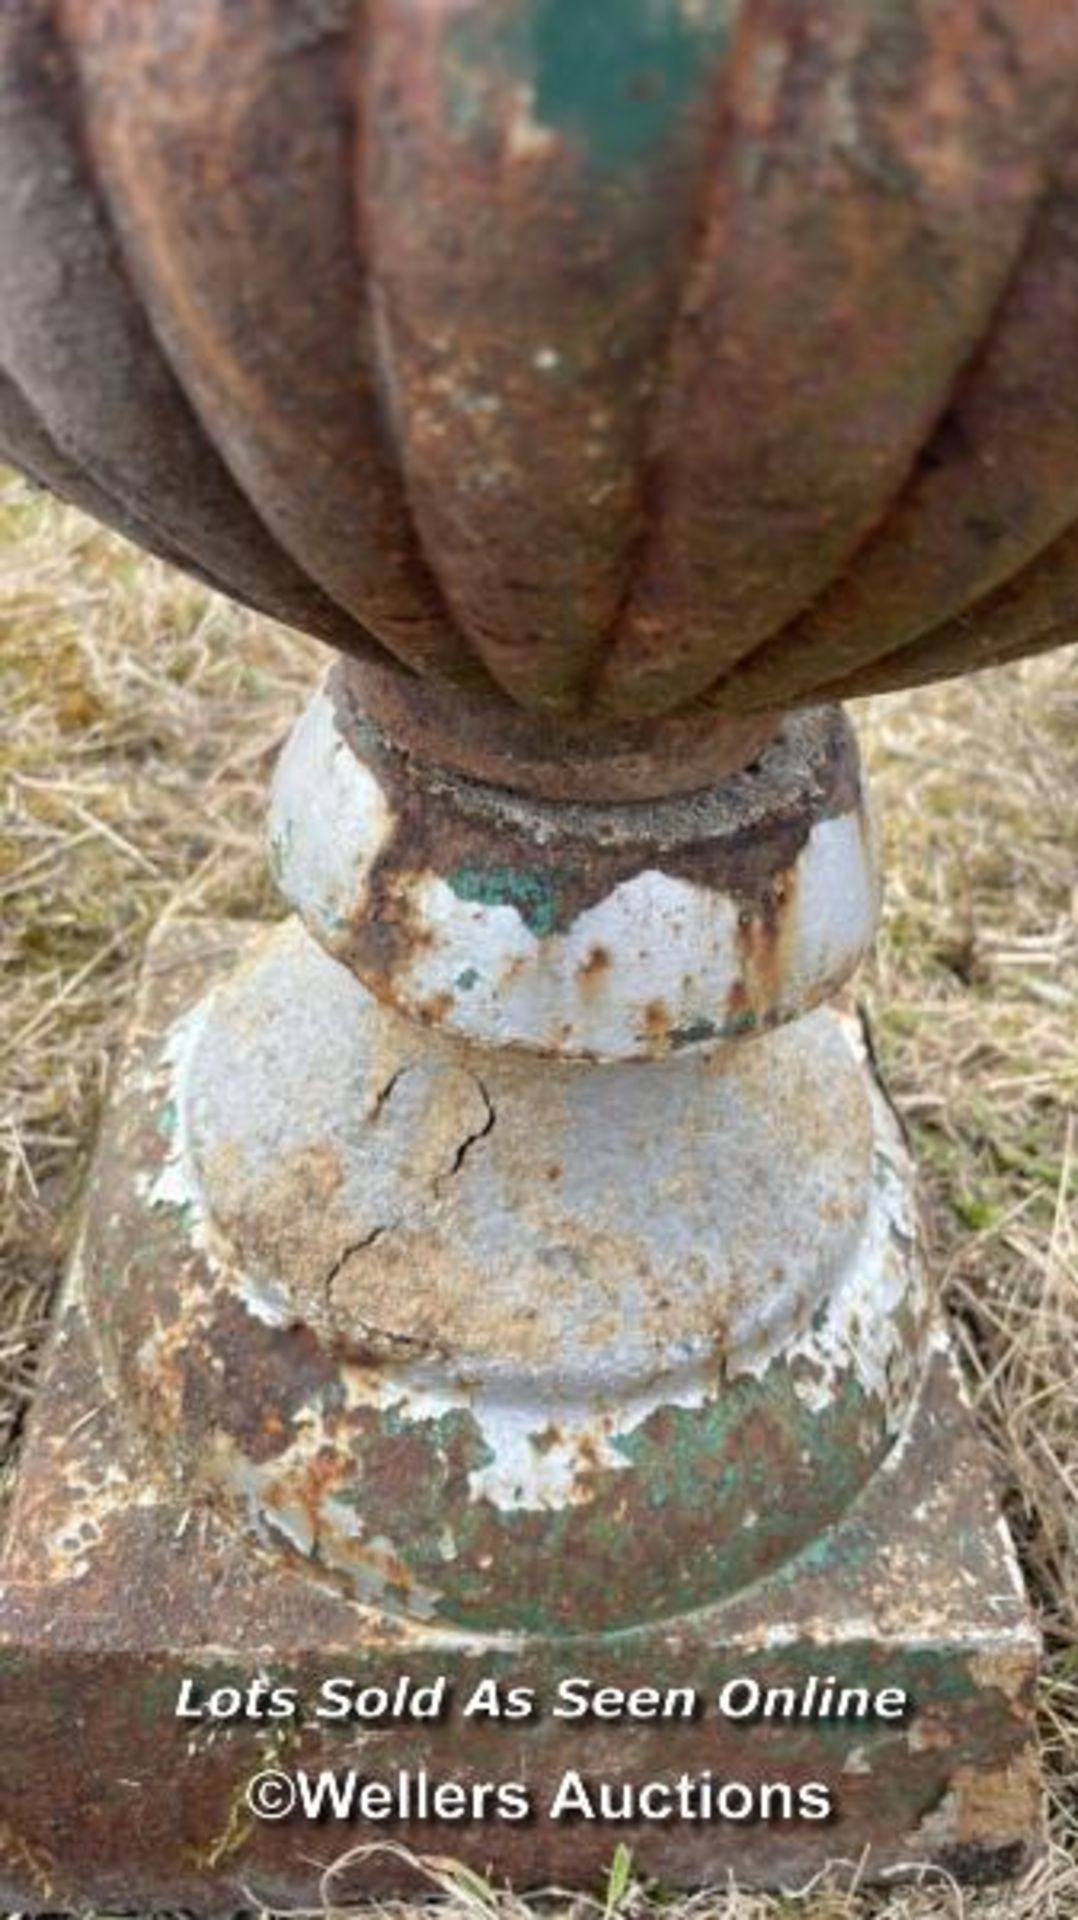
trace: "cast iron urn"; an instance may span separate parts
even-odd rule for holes
[[[786,1736],[790,1777],[838,1766],[840,1839],[804,1827],[633,1831],[642,1866],[668,1879],[790,1879],[834,1852],[976,1873],[1017,1866],[1039,1832],[1029,1707],[1037,1644],[928,1296],[907,1147],[840,989],[872,941],[879,906],[875,846],[852,732],[836,700],[956,674],[1069,639],[1078,606],[1078,186],[1073,145],[1078,8],[901,0],[870,6],[745,0],[15,0],[0,27],[0,446],[27,473],[230,595],[328,641],[339,657],[283,752],[271,797],[271,860],[294,917],[269,930],[173,928],[157,940],[105,1129],[0,1576],[0,1621],[20,1742],[45,1756],[36,1787],[0,1803],[0,1884],[24,1905],[64,1896],[198,1906],[311,1899],[304,1835],[237,1816],[250,1751],[180,1750],[188,1825],[118,1838],[107,1781],[158,1778],[169,1749],[147,1706],[185,1673],[346,1658],[423,1670],[648,1671],[903,1674],[915,1699],[907,1727]],[[458,1841],[518,1880],[589,1878],[614,1843],[607,1832],[551,1833],[538,1824]],[[97,1783],[53,1842],[43,1810],[62,1735],[45,1686],[79,1705]],[[570,1761],[546,1726],[521,1761],[538,1789]],[[430,1749],[466,1772],[495,1762],[443,1728]],[[773,1766],[705,1742],[676,1761]],[[400,1859],[374,1853],[360,1888],[396,1885]],[[117,1675],[107,1714],[76,1654]],[[674,1766],[670,1753],[630,1743],[617,1764]]]

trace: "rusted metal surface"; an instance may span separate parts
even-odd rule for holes
[[[269,1547],[361,1599],[475,1629],[593,1632],[683,1612],[756,1580],[839,1517],[903,1431],[917,1385],[927,1300],[906,1156],[893,1119],[836,1016],[820,1013],[752,1049],[594,1070],[529,1063],[432,1039],[384,1011],[294,924],[253,949],[226,982],[117,1093],[74,1279],[114,1391],[161,1461],[194,1495],[211,1490]]]
[[[1041,1827],[1031,1705],[1037,1651],[1013,1557],[943,1342],[932,1338],[925,1381],[903,1435],[849,1512],[824,1525],[808,1547],[725,1601],[611,1634],[471,1633],[419,1616],[389,1579],[382,1601],[362,1600],[329,1570],[255,1542],[221,1486],[197,1486],[137,1419],[102,1357],[81,1293],[90,1269],[130,1312],[142,1286],[153,1313],[182,1320],[197,1303],[188,1216],[137,1197],[143,1149],[160,1116],[149,1075],[166,1027],[237,955],[234,928],[172,926],[151,954],[148,986],[121,1076],[137,1108],[111,1130],[31,1434],[0,1568],[0,1664],[5,1742],[22,1758],[0,1774],[0,1893],[13,1910],[85,1906],[212,1911],[316,1904],[319,1867],[361,1839],[394,1838],[528,1884],[598,1885],[617,1838],[631,1845],[637,1871],[667,1884],[799,1882],[836,1854],[858,1861],[867,1876],[928,1861],[971,1879],[1017,1870],[1037,1844]],[[692,1685],[709,1698],[736,1673],[787,1686],[827,1672],[846,1684],[905,1686],[916,1709],[902,1724],[787,1722],[770,1727],[716,1722],[566,1725],[544,1712],[521,1726],[462,1719],[461,1702],[484,1673],[534,1687],[547,1709],[563,1676],[586,1673],[594,1683]],[[523,1778],[541,1814],[523,1823],[394,1821],[387,1828],[255,1822],[244,1805],[244,1785],[260,1767],[328,1764],[395,1781],[399,1769],[464,1780]],[[831,1781],[838,1814],[828,1822],[549,1822],[540,1816],[565,1768],[620,1782],[709,1773],[713,1779]],[[173,1716],[181,1676],[203,1690],[268,1674],[312,1700],[329,1673],[376,1681],[447,1675],[455,1705],[442,1721],[384,1726],[372,1742],[357,1725],[188,1725]],[[314,1344],[297,1330],[284,1372],[264,1364],[276,1332],[266,1320],[235,1356],[204,1346],[188,1371],[189,1419],[221,1418],[229,1401],[248,1398],[247,1450],[269,1458],[283,1420],[318,1379]],[[416,1888],[400,1859],[380,1853],[358,1861],[337,1895]],[[395,1359],[372,1351],[364,1363],[374,1373]]]
[[[657,718],[596,727],[585,719],[574,721],[514,705],[492,691],[473,691],[430,677],[406,676],[379,660],[339,661],[331,677],[339,706],[370,719],[399,751],[431,767],[536,799],[561,802],[634,803],[707,789],[755,763],[778,732],[782,715],[763,712],[725,717],[718,728],[709,709],[697,704]]]
[[[178,1675],[282,1668],[316,1685],[331,1649],[378,1672],[511,1670],[548,1690],[567,1668],[710,1685],[730,1658],[781,1681],[816,1666],[907,1681],[922,1697],[901,1733],[782,1730],[786,1781],[841,1762],[840,1829],[622,1831],[640,1871],[668,1880],[796,1878],[836,1851],[977,1872],[1024,1859],[1038,1826],[1029,1711],[1037,1643],[928,1309],[908,1154],[853,1023],[823,1007],[871,942],[879,904],[875,851],[850,728],[818,695],[907,682],[1053,643],[1076,601],[1078,280],[1070,256],[1078,6],[887,0],[871,8],[730,0],[243,0],[15,0],[0,27],[0,441],[29,471],[215,584],[318,634],[347,655],[293,734],[274,784],[273,864],[298,919],[267,936],[175,929],[163,936],[103,1135],[49,1378],[0,1566],[0,1680],[5,1742],[31,1756],[17,1781],[0,1778],[0,1889],[20,1904],[311,1904],[308,1836],[253,1829],[243,1779],[276,1748],[190,1739],[168,1720]],[[452,1849],[530,1881],[590,1879],[611,1852],[608,1829],[478,1826]],[[548,1722],[527,1732],[519,1763],[542,1792],[562,1766],[669,1773],[668,1739],[567,1738]],[[394,1731],[385,1762],[497,1775],[500,1729]],[[737,1745],[708,1725],[685,1740],[683,1766],[736,1765]],[[139,1800],[168,1779],[167,1826]]]
[[[1070,639],[1078,609],[1074,96],[1078,70],[1078,5],[890,0],[870,8],[776,0],[471,0],[451,7],[408,0],[186,0],[11,0],[0,37],[0,443],[15,462],[154,549],[346,651],[405,671],[439,678],[590,729],[685,709],[735,749],[727,717],[950,674]]]
[[[13,1538],[0,1577],[0,1654],[5,1668],[5,1730],[24,1759],[0,1778],[0,1892],[11,1911],[84,1907],[210,1912],[320,1905],[320,1868],[358,1844],[386,1839],[463,1862],[500,1883],[601,1889],[618,1839],[631,1847],[636,1871],[667,1886],[800,1884],[836,1856],[858,1863],[862,1881],[934,1864],[967,1880],[992,1879],[1024,1868],[1042,1840],[1032,1700],[1037,1650],[995,1522],[992,1498],[942,1362],[900,1473],[867,1500],[856,1526],[835,1529],[815,1562],[754,1589],[753,1604],[707,1609],[676,1625],[558,1644],[458,1636],[360,1607],[258,1561],[214,1517],[183,1530],[185,1508],[117,1436],[107,1407],[84,1433],[77,1474],[66,1435],[94,1407],[98,1384],[69,1325],[21,1509],[23,1544]],[[786,1687],[827,1672],[846,1685],[904,1685],[917,1705],[908,1726],[724,1725],[706,1717],[691,1723],[565,1725],[548,1717],[513,1727],[461,1719],[460,1707],[483,1675],[533,1687],[547,1708],[562,1677],[582,1673],[599,1685],[695,1685],[709,1701],[735,1673]],[[244,1786],[261,1767],[350,1767],[394,1785],[400,1768],[438,1780],[523,1779],[540,1813],[533,1821],[256,1822],[244,1807]],[[694,1778],[833,1782],[838,1815],[828,1822],[548,1822],[541,1816],[566,1768],[615,1783]],[[329,1672],[371,1684],[448,1676],[455,1708],[442,1723],[364,1728],[182,1726],[172,1716],[183,1675],[201,1692],[269,1675],[311,1702]],[[333,1881],[337,1898],[425,1890],[398,1855],[372,1852]],[[82,1554],[57,1567],[45,1523],[72,1536],[84,1529]],[[905,1517],[924,1512],[914,1545]]]
[[[545,802],[455,777],[403,753],[356,709],[339,669],[300,720],[277,769],[270,818],[271,857],[278,884],[319,940],[379,997],[408,1016],[480,1044],[596,1061],[657,1056],[759,1034],[816,1006],[844,982],[872,943],[880,900],[874,844],[852,731],[836,708],[791,716],[752,765],[705,791],[644,806]]]

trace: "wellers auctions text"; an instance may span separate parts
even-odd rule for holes
[[[247,1807],[259,1819],[277,1821],[293,1815],[314,1822],[416,1823],[529,1822],[540,1817],[550,1822],[661,1823],[667,1822],[752,1824],[757,1822],[826,1821],[836,1812],[831,1788],[823,1781],[745,1780],[720,1777],[709,1769],[641,1780],[613,1779],[567,1768],[547,1789],[521,1779],[482,1780],[438,1776],[424,1767],[371,1776],[356,1769],[269,1769],[254,1776],[247,1788]]]

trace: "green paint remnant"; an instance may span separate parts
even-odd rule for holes
[[[692,6],[685,0],[534,0],[513,7],[496,26],[487,12],[460,19],[449,36],[450,117],[461,132],[476,129],[484,117],[484,79],[495,66],[504,73],[506,85],[528,89],[532,122],[580,148],[590,165],[609,174],[644,161],[675,132],[712,73],[728,42],[734,0],[706,0]]]
[[[670,1030],[669,1037],[671,1047],[676,1050],[693,1046],[721,1037],[724,1029],[709,1019],[699,1018]]]
[[[829,1529],[807,1543],[781,1571],[790,1585],[796,1586],[797,1579],[809,1570],[827,1573],[838,1570],[849,1580],[870,1563],[876,1551],[875,1543],[868,1537],[849,1529]]]
[[[509,906],[514,908],[531,931],[540,939],[550,937],[557,928],[557,884],[555,875],[547,872],[498,866],[486,868],[462,865],[448,875],[449,885],[459,899],[488,906]]]
[[[456,987],[462,991],[469,991],[476,985],[480,977],[476,968],[469,966],[461,971],[456,977],[455,982]]]
[[[669,1035],[670,1046],[674,1051],[718,1040],[735,1038],[753,1032],[758,1024],[758,1015],[751,1009],[736,1009],[718,1021],[702,1016],[687,1021],[682,1025],[671,1029]]]
[[[625,1464],[613,1470],[583,1458],[574,1486],[579,1497],[542,1512],[525,1498],[526,1487],[470,1407],[421,1414],[403,1397],[379,1408],[353,1409],[346,1420],[350,1461],[323,1500],[323,1511],[333,1527],[344,1510],[360,1517],[364,1539],[389,1542],[399,1567],[387,1567],[380,1605],[414,1611],[420,1594],[432,1617],[481,1633],[493,1627],[560,1638],[590,1617],[599,1629],[689,1612],[770,1574],[812,1540],[816,1552],[829,1557],[840,1534],[850,1567],[874,1547],[831,1523],[849,1510],[866,1477],[865,1447],[877,1444],[879,1417],[855,1380],[841,1381],[823,1418],[800,1399],[788,1368],[777,1363],[763,1376],[724,1381],[719,1397],[694,1406],[665,1405],[655,1408],[630,1431],[609,1440]],[[659,1532],[676,1546],[672,1555],[655,1555],[650,1546]],[[775,1497],[775,1486],[790,1483],[797,1495],[793,1503]]]
[[[680,0],[631,0],[612,8],[608,0],[538,0],[531,10],[535,73],[535,119],[582,141],[595,165],[613,170],[642,159],[663,140],[697,90],[716,43],[725,38],[727,7],[704,7],[695,21]]]
[[[821,1334],[827,1323],[831,1309],[831,1303],[829,1299],[824,1299],[813,1312],[810,1323],[811,1331],[815,1334]]]
[[[397,1402],[384,1409],[380,1417],[381,1433],[388,1443],[401,1440],[418,1442],[427,1456],[426,1492],[432,1497],[421,1506],[417,1501],[413,1518],[415,1535],[424,1539],[435,1530],[435,1521],[441,1517],[446,1480],[458,1476],[467,1476],[493,1464],[495,1457],[471,1411],[456,1408],[439,1415],[416,1418],[409,1414],[404,1403]],[[369,1483],[356,1484],[355,1506],[370,1518],[372,1491]],[[339,1487],[336,1496],[347,1503],[351,1490]],[[387,1513],[384,1520],[388,1531],[391,1516]]]
[[[725,1036],[732,1037],[751,1032],[755,1029],[758,1023],[758,1015],[751,1009],[740,1009],[732,1012],[724,1019],[722,1030]]]

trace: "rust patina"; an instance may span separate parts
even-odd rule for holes
[[[564,1673],[715,1686],[734,1663],[791,1686],[817,1670],[909,1685],[917,1710],[899,1730],[797,1727],[752,1743],[694,1726],[679,1749],[600,1728],[578,1743],[547,1723],[522,1735],[513,1759],[541,1798],[572,1763],[629,1780],[677,1766],[835,1780],[836,1827],[476,1827],[447,1834],[401,1815],[396,1835],[527,1881],[587,1883],[624,1836],[647,1876],[788,1882],[843,1852],[873,1873],[927,1863],[974,1877],[1019,1866],[1040,1832],[1031,1706],[1038,1640],[927,1294],[909,1156],[855,1021],[826,1004],[868,948],[879,909],[874,840],[842,696],[954,674],[1070,639],[1078,609],[1077,0],[821,0],[10,0],[0,24],[0,448],[31,475],[232,596],[318,636],[344,655],[294,731],[276,775],[270,833],[276,876],[299,918],[266,933],[171,927],[154,945],[91,1187],[0,1566],[0,1689],[5,1745],[27,1761],[0,1779],[0,1892],[16,1905],[307,1906],[320,1894],[311,1829],[255,1823],[244,1789],[259,1764],[348,1753],[318,1736],[190,1736],[171,1716],[179,1679],[252,1678],[271,1664],[313,1689],[332,1660],[381,1676],[511,1672],[549,1691]],[[505,1772],[497,1730],[448,1724],[358,1745],[364,1767]],[[357,1862],[364,1892],[408,1884],[398,1854]]]
[[[1074,87],[1078,71],[1078,8],[1016,0],[887,0],[871,7],[722,0],[473,0],[455,6],[402,0],[187,0],[13,0],[0,20],[0,170],[17,184],[0,209],[0,443],[14,461],[150,547],[361,659],[430,677],[593,729],[696,708],[730,742],[734,715],[956,673],[1069,638],[1078,609],[1078,385]]]
[[[160,1079],[159,1046],[173,1019],[251,943],[250,927],[173,922],[156,936],[120,1073],[124,1092],[91,1183],[92,1226],[80,1264],[95,1269],[71,1290],[58,1327],[0,1565],[0,1693],[5,1738],[21,1759],[0,1778],[0,1892],[12,1909],[139,1908],[204,1912],[322,1905],[322,1868],[348,1854],[331,1887],[335,1896],[422,1891],[423,1882],[391,1840],[520,1885],[600,1886],[618,1840],[630,1845],[638,1874],[673,1886],[725,1880],[802,1885],[827,1857],[847,1859],[860,1879],[922,1863],[974,1880],[1020,1869],[1040,1830],[1033,1697],[1038,1648],[988,1474],[946,1352],[932,1340],[911,1427],[847,1513],[811,1541],[799,1541],[799,1516],[775,1503],[740,1575],[752,1582],[718,1602],[655,1618],[658,1583],[676,1603],[678,1582],[664,1512],[628,1489],[634,1525],[620,1536],[621,1571],[594,1550],[576,1559],[570,1603],[607,1615],[617,1593],[635,1595],[652,1617],[620,1631],[563,1633],[557,1594],[521,1580],[512,1592],[519,1632],[467,1633],[443,1606],[426,1618],[413,1606],[415,1567],[383,1551],[380,1602],[361,1599],[345,1572],[237,1531],[225,1487],[191,1483],[159,1416],[156,1436],[102,1380],[100,1321],[111,1313],[118,1362],[156,1373],[157,1416],[177,1393],[189,1396],[189,1444],[227,1427],[251,1463],[275,1461],[293,1421],[334,1375],[330,1341],[261,1322],[237,1341],[212,1290],[190,1289],[193,1220],[175,1203],[146,1212],[136,1176],[165,1162],[174,1121],[139,1103],[139,1084]],[[567,1674],[624,1687],[692,1685],[708,1703],[734,1675],[795,1687],[814,1674],[848,1686],[905,1688],[912,1710],[894,1724],[720,1723],[710,1710],[686,1722],[559,1724],[549,1709]],[[244,1796],[256,1771],[304,1766],[395,1782],[401,1769],[467,1782],[521,1779],[537,1809],[532,1821],[256,1821]],[[566,1769],[618,1785],[687,1774],[745,1781],[824,1779],[834,1794],[832,1821],[550,1822],[544,1814]],[[269,1676],[312,1704],[327,1675],[369,1684],[447,1679],[451,1700],[443,1720],[418,1724],[184,1723],[174,1713],[184,1678],[200,1693]],[[533,1687],[542,1710],[523,1724],[463,1717],[462,1706],[484,1674]],[[404,1421],[379,1467],[380,1516],[396,1526],[412,1499]],[[140,1363],[136,1341],[140,1294],[160,1336],[176,1325],[169,1369],[163,1347]],[[373,1339],[361,1361],[371,1375],[391,1372],[401,1355]],[[327,1444],[322,1488],[310,1481],[313,1520],[343,1465]],[[688,1557],[682,1567],[701,1599],[707,1574]],[[524,1572],[520,1541],[503,1539],[516,1577]]]

